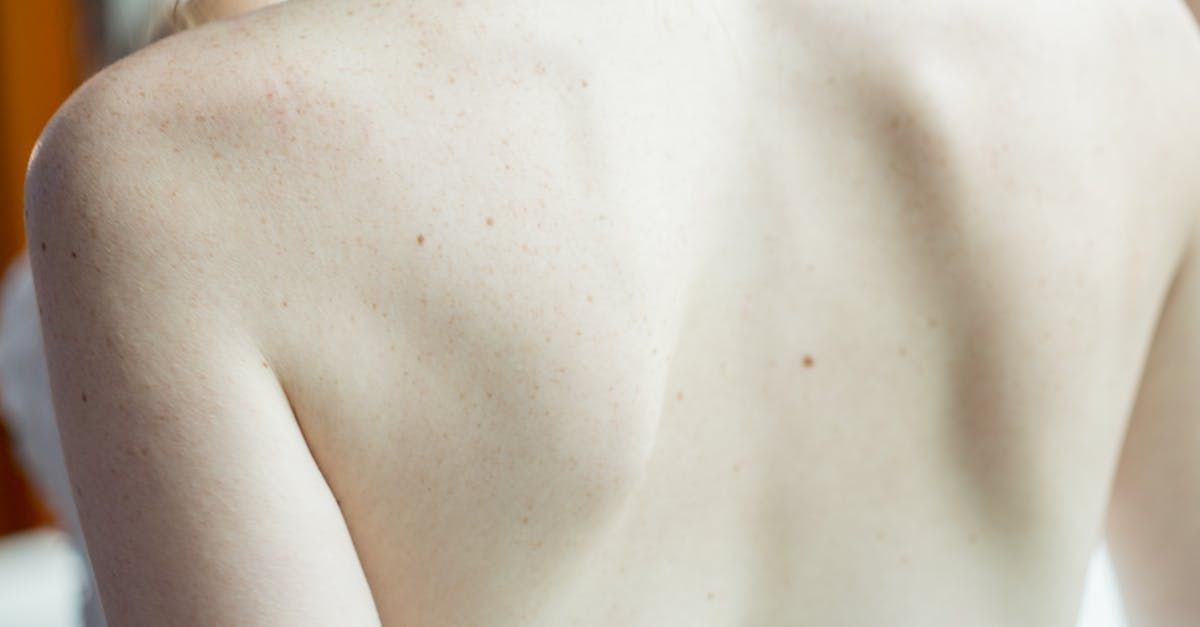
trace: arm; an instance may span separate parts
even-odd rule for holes
[[[27,180],[27,229],[57,420],[84,533],[109,624],[122,626],[379,625],[367,584],[338,505],[308,449],[284,390],[225,288],[233,278],[213,269],[225,257],[214,215],[231,215],[189,181],[197,162],[186,128],[165,133],[145,123],[147,106],[170,107],[183,117],[203,99],[155,96],[135,102],[136,87],[115,78],[85,87],[56,117],[43,136]],[[190,160],[186,169],[173,157],[181,147]]]
[[[1131,626],[1180,627],[1200,624],[1200,466],[1200,238],[1196,232],[1168,296],[1145,369],[1141,387],[1129,425],[1114,486],[1109,518],[1109,541]]]

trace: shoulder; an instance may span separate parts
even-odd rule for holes
[[[228,29],[201,29],[150,47],[93,76],[68,99],[45,128],[30,159],[25,188],[26,231],[37,294],[48,311],[89,303],[98,319],[128,318],[127,324],[138,325],[170,308],[173,316],[234,311],[226,294],[236,244],[227,234],[246,230],[238,218],[238,196],[257,177],[247,169],[262,167],[254,152],[265,150],[271,138],[257,121],[263,114],[253,106],[264,89],[254,83],[273,71],[251,72],[239,55],[214,49],[216,39],[229,39],[220,46],[251,50],[253,41]],[[125,306],[103,309],[98,304],[118,300]],[[154,294],[158,300],[151,306],[142,295]]]
[[[228,125],[214,123],[216,119],[245,117],[250,92],[246,72],[231,71],[238,62],[222,62],[220,55],[197,50],[213,34],[197,32],[166,40],[120,61],[92,77],[69,97],[44,128],[31,157],[27,178],[27,199],[30,211],[58,207],[67,196],[85,194],[95,201],[130,185],[144,189],[165,183],[158,175],[195,157],[202,144],[211,145],[222,138],[215,136]],[[86,209],[96,211],[104,209],[103,202],[92,202]]]
[[[31,251],[37,253],[42,241],[57,239],[111,253],[129,254],[129,245],[149,246],[186,255],[197,245],[217,243],[221,232],[240,228],[236,221],[239,196],[254,195],[254,188],[271,181],[268,170],[297,134],[295,110],[306,97],[302,72],[291,64],[281,64],[268,31],[234,21],[209,25],[160,41],[101,71],[76,90],[47,124],[30,159],[26,180],[26,221]]]

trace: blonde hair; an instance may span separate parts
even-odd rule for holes
[[[146,39],[147,44],[152,43],[170,35],[193,27],[201,22],[190,0],[170,0],[160,4],[151,22]]]

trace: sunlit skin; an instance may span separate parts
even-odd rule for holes
[[[1091,555],[1107,524],[1135,627],[1196,625],[1200,574],[1200,389],[1200,79],[1200,39],[1183,3],[1097,0],[1032,4],[917,2],[616,2],[311,0],[267,8],[170,37],[102,73],[71,99],[46,131],[28,181],[28,234],[62,439],[103,600],[113,625],[383,625],[437,627],[1071,626]]]

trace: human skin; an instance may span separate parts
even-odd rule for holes
[[[1198,267],[1200,44],[1183,5],[1112,0],[1015,6],[950,3],[416,3],[317,0],[273,8],[176,36],[102,73],[72,99],[45,132],[28,179],[28,231],[60,429],[105,607],[114,624],[663,625],[1069,625],[1112,499],[1113,547],[1136,625],[1193,625],[1200,613],[1187,585],[1200,575],[1199,393],[1200,271]]]

